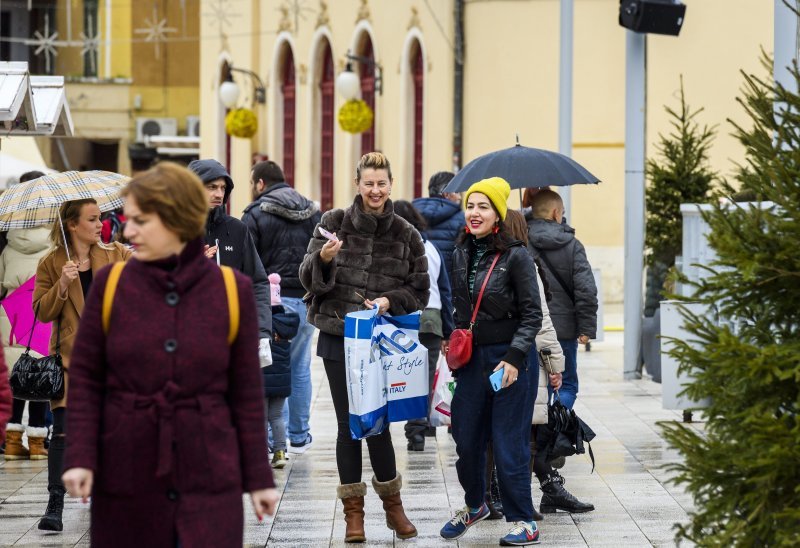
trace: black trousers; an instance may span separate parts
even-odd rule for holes
[[[66,408],[62,407],[53,410],[53,433],[48,453],[48,491],[52,493],[54,490],[63,494],[65,489],[61,478],[63,471],[63,467],[65,447],[65,436]]]
[[[357,483],[362,482],[362,441],[352,439],[349,424],[349,406],[345,364],[344,361],[322,358],[328,379],[337,420],[338,431],[337,435],[336,452],[337,465],[341,485]],[[377,480],[381,482],[390,481],[397,476],[395,455],[390,432],[388,427],[383,433],[366,438],[371,465]]]
[[[48,402],[26,402],[25,400],[13,399],[12,415],[9,423],[21,424],[26,403],[29,403],[29,409],[28,426],[41,428],[45,426],[45,419]]]

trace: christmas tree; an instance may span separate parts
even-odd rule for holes
[[[664,107],[671,119],[672,131],[667,135],[659,135],[658,151],[660,158],[656,160],[648,160],[646,171],[649,184],[646,190],[646,224],[645,243],[647,250],[646,261],[648,266],[645,305],[645,316],[652,316],[663,297],[662,291],[669,269],[674,266],[676,257],[682,251],[682,217],[679,204],[705,202],[707,194],[717,175],[709,168],[708,155],[714,136],[714,129],[707,126],[700,127],[695,119],[704,109],[692,111],[685,99],[682,77],[680,87],[680,105],[677,111],[669,107]]]
[[[696,377],[684,393],[695,401],[710,397],[705,434],[680,423],[662,424],[667,440],[683,454],[684,461],[671,467],[677,474],[675,479],[693,495],[697,509],[690,514],[691,522],[678,528],[678,536],[706,546],[800,546],[800,389],[800,96],[797,92],[800,76],[795,65],[793,72],[795,86],[792,90],[751,74],[744,74],[743,96],[739,100],[750,120],[745,124],[733,123],[735,136],[745,148],[744,161],[737,166],[734,183],[723,182],[715,197],[715,204],[706,217],[712,231],[708,241],[719,257],[704,280],[696,285],[693,300],[703,303],[719,317],[686,315],[689,340],[675,342],[670,354],[680,362],[682,371]],[[736,203],[730,198],[739,192],[754,198],[760,203]],[[765,67],[771,72],[771,62],[765,58]]]

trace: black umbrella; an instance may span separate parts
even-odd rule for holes
[[[559,153],[540,149],[525,147],[518,144],[512,147],[483,155],[468,163],[447,185],[443,192],[464,192],[475,182],[492,177],[501,177],[507,181],[512,189],[537,188],[552,186],[568,186],[578,184],[595,184],[601,181],[572,159]]]

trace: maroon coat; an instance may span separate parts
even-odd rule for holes
[[[245,276],[236,273],[241,313],[238,337],[230,347],[227,342],[229,319],[224,281],[220,269],[203,255],[202,240],[189,242],[180,257],[149,263],[132,259],[123,270],[113,304],[110,333],[105,337],[101,323],[101,303],[110,268],[101,269],[91,287],[72,355],[65,469],[81,467],[95,471],[91,515],[92,546],[133,546],[174,547],[177,537],[183,546],[241,547],[243,539],[242,493],[275,486],[267,456],[261,380],[258,358],[258,328],[251,281]]]

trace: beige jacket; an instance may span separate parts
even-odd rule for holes
[[[565,366],[565,361],[563,351],[559,342],[548,308],[542,280],[537,267],[537,279],[540,295],[543,319],[541,329],[537,335],[535,340],[537,352],[549,347],[551,353],[550,361],[555,373],[563,373]],[[539,383],[533,416],[532,424],[547,424],[547,406],[549,378],[541,359],[539,359]]]
[[[62,298],[58,293],[58,284],[62,268],[66,262],[66,252],[62,246],[54,249],[40,261],[36,274],[36,282],[33,297],[34,310],[38,306],[38,320],[45,322],[56,322],[60,318],[61,352],[65,369],[69,368],[69,360],[84,306],[83,292],[79,279],[74,280],[69,287],[66,296]],[[120,261],[127,261],[132,253],[121,244],[115,242],[110,244],[95,244],[90,249],[91,268],[94,277],[98,270],[108,264]],[[57,339],[55,323],[50,341],[50,354],[54,353]],[[50,404],[52,408],[62,407],[66,405],[66,392],[64,399]]]

